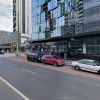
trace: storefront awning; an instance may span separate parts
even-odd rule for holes
[[[21,45],[18,47],[27,47],[27,45]]]

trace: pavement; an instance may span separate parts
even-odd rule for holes
[[[0,57],[15,57],[19,58],[26,59],[27,55],[25,53],[21,53],[21,51],[17,57],[16,54],[17,53],[9,53],[1,54]],[[73,60],[65,60],[65,65],[71,66],[72,61],[75,61]]]
[[[70,66],[71,66],[71,63],[76,60],[65,60],[65,65]]]
[[[16,54],[14,53],[7,53],[3,54],[0,54],[0,57],[16,57]]]
[[[28,58],[27,57],[27,56],[24,52],[20,52],[18,56],[17,57],[24,59]],[[66,60],[65,58],[64,62],[65,60],[65,65],[70,66],[71,66],[71,63],[76,60]],[[16,58],[16,53],[15,56]]]
[[[44,100],[99,100],[100,98],[100,76],[96,74],[85,72],[80,71],[76,71],[71,67],[66,66],[62,67],[55,67],[51,65],[45,64],[40,63],[30,62],[25,59],[12,57],[0,57],[0,80],[2,87],[0,87],[0,94],[3,94],[3,96],[0,96],[0,99],[3,100]],[[91,77],[93,76],[92,75],[99,78],[96,79]],[[8,95],[6,95],[8,91],[9,91]],[[6,84],[5,81],[8,83],[10,84]],[[82,73],[82,75],[78,74],[81,73]],[[84,76],[85,75],[87,76]],[[17,90],[19,91],[16,91]]]

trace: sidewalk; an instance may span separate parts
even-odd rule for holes
[[[65,65],[70,66],[71,66],[71,63],[76,60],[63,60],[65,61]],[[19,53],[19,57],[23,59],[26,59],[27,57],[28,56],[24,53]]]
[[[72,65],[70,64],[74,61],[78,61],[76,60],[63,60],[65,61],[65,65],[70,66]]]
[[[23,52],[18,52],[18,55],[17,53],[15,54],[16,56],[17,57],[25,59],[27,58],[27,55]]]
[[[65,60],[65,65],[71,66],[71,63],[74,61],[72,60]]]

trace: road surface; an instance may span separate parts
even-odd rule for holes
[[[78,75],[76,74],[72,74],[61,71],[55,70],[50,69],[37,66],[35,64],[33,65],[27,63],[15,61],[11,60],[6,57],[0,57],[0,100],[100,100],[100,80]],[[47,66],[49,66],[48,64]]]

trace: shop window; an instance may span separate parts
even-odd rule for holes
[[[94,38],[93,40],[93,44],[98,43],[98,38]]]
[[[98,54],[100,54],[100,44],[98,44]]]
[[[92,44],[88,45],[90,44],[87,44],[86,51],[87,54],[92,54]]]
[[[92,42],[92,39],[87,39],[87,44],[92,44],[93,40]]]
[[[93,45],[93,54],[98,54],[98,45]]]

